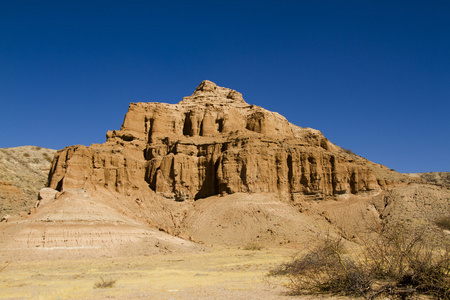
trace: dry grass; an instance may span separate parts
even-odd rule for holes
[[[283,262],[295,252],[290,249],[268,249],[252,252],[234,249],[225,249],[212,252],[204,252],[192,254],[162,254],[136,257],[91,259],[81,260],[38,261],[32,262],[11,262],[0,274],[0,298],[15,299],[128,299],[276,299],[292,299],[283,295],[283,287],[270,287],[265,280],[265,275],[270,268]],[[116,280],[112,288],[96,288],[94,283],[101,283],[100,277],[106,279],[111,278]]]

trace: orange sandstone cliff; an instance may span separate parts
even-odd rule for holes
[[[218,86],[211,81],[203,81],[192,94],[177,104],[153,103],[131,103],[121,129],[107,132],[107,142],[100,145],[67,147],[56,154],[49,176],[49,187],[59,190],[103,187],[125,194],[137,189],[148,189],[174,201],[188,201],[221,194],[270,192],[280,194],[286,199],[298,201],[306,197],[322,198],[353,194],[374,194],[394,181],[403,179],[401,175],[343,150],[329,141],[317,130],[300,127],[290,123],[280,114],[246,103],[239,92]]]

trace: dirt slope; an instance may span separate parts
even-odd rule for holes
[[[191,236],[196,240],[209,244],[249,248],[258,247],[287,245],[292,247],[310,243],[327,223],[325,219],[319,216],[301,213],[300,208],[287,201],[283,201],[277,194],[265,193],[251,194],[238,193],[221,197],[215,196],[198,200],[188,212],[182,224],[182,231]]]
[[[155,228],[149,227],[144,215],[138,216],[134,215],[135,219],[128,217],[131,213],[126,206],[116,209],[114,203],[107,203],[114,201],[113,197],[99,194],[92,195],[83,190],[74,190],[61,193],[54,199],[47,200],[36,208],[31,211],[30,215],[19,217],[12,217],[6,222],[0,223],[0,260],[6,261],[13,260],[59,259],[130,256],[157,253],[167,253],[173,251],[181,252],[198,251],[201,246],[163,232]],[[154,204],[154,213],[158,215],[158,204]]]
[[[450,172],[431,172],[427,173],[412,173],[408,174],[409,176],[414,177],[418,177],[428,182],[443,186],[450,188]]]
[[[0,148],[0,217],[6,215],[13,215],[22,211],[26,212],[35,205],[37,199],[38,191],[45,186],[47,179],[50,166],[56,150],[48,149],[35,146],[22,146],[24,147],[4,148]]]

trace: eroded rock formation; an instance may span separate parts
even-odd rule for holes
[[[204,81],[197,88],[194,93],[177,104],[153,103],[131,103],[121,129],[107,132],[107,142],[99,145],[67,147],[56,154],[49,176],[49,187],[59,190],[104,187],[127,195],[136,190],[148,190],[178,201],[193,200],[221,194],[270,192],[282,195],[284,199],[298,201],[309,195],[317,199],[352,194],[375,193],[394,179],[391,172],[386,168],[344,151],[330,142],[317,130],[299,127],[290,123],[279,114],[245,102],[241,94],[231,89],[216,86],[213,82]]]

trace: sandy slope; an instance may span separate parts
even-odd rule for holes
[[[448,188],[450,188],[450,172],[431,172],[427,173],[412,173],[406,174],[412,177],[418,177],[426,181],[433,183],[437,185],[444,186]]]
[[[26,212],[35,205],[37,198],[38,191],[45,186],[52,159],[56,150],[49,149],[33,146],[22,146],[24,147],[4,148],[0,148],[0,217],[6,214],[13,215],[19,212]]]
[[[89,195],[83,191],[66,191],[54,199],[40,206],[29,215],[25,217],[12,218],[7,222],[0,223],[0,259],[7,260],[69,259],[110,256],[128,256],[157,253],[162,253],[173,250],[184,252],[198,250],[201,246],[189,241],[178,238],[135,221],[122,212],[106,204],[104,200]]]
[[[100,189],[94,192],[82,190],[73,190],[60,193],[57,198],[42,204],[29,215],[15,218],[0,223],[0,259],[35,259],[62,258],[69,259],[108,256],[128,256],[158,253],[174,250],[185,252],[197,251],[207,245],[248,248],[253,246],[272,247],[287,245],[299,248],[313,243],[318,237],[325,234],[340,235],[350,241],[370,222],[390,221],[395,222],[400,221],[409,225],[424,224],[436,230],[435,221],[450,214],[450,190],[444,187],[422,184],[404,184],[396,187],[391,193],[396,200],[384,207],[383,200],[387,193],[371,197],[353,196],[336,200],[306,201],[300,207],[282,199],[276,194],[233,194],[222,197],[216,196],[189,203],[172,201],[155,195],[132,195],[126,197]]]

